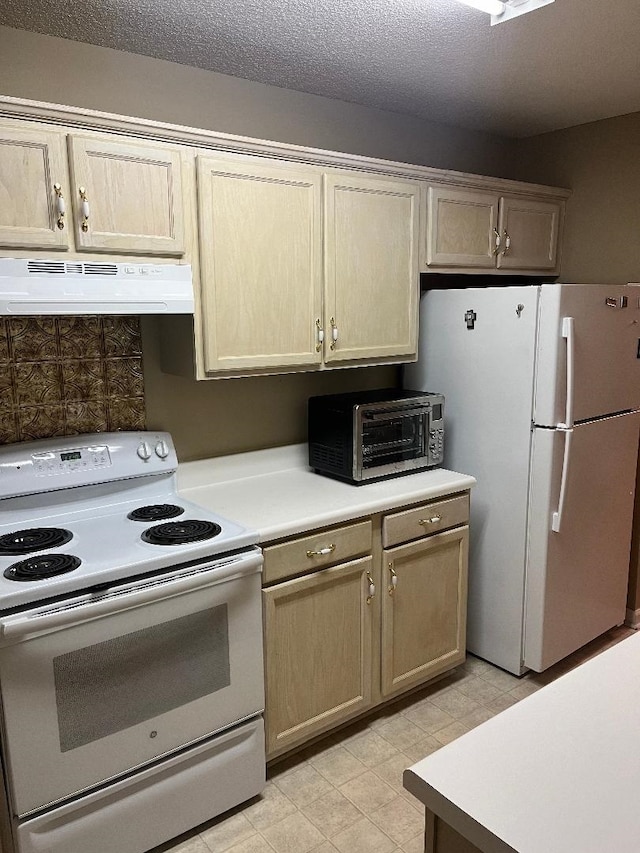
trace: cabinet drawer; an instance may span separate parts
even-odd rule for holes
[[[311,535],[264,548],[264,559],[263,582],[268,583],[307,571],[311,571],[338,563],[352,558],[370,553],[372,542],[372,525],[370,519],[332,530],[320,531]]]
[[[426,504],[412,509],[386,516],[383,521],[383,547],[389,547],[447,529],[459,525],[467,523],[469,516],[469,495],[462,495],[458,497]]]

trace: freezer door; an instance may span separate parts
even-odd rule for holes
[[[529,530],[525,593],[524,660],[526,666],[536,671],[542,671],[612,627],[623,622],[625,615],[640,413],[634,413],[600,419],[575,426],[570,436],[570,454],[565,454],[566,432],[536,428],[533,436]],[[557,516],[561,495],[563,465],[565,469],[565,491],[561,519]]]
[[[445,467],[476,476],[471,502],[467,649],[475,654],[519,675],[521,671],[524,579],[534,365],[539,287],[535,285],[426,291],[421,300],[419,363],[404,368],[404,387],[442,392],[445,396]]]
[[[534,424],[553,427],[566,421],[567,409],[567,384],[574,386],[569,398],[575,422],[603,415],[640,408],[640,309],[638,305],[638,289],[622,285],[545,284],[541,286],[534,412]],[[567,353],[573,350],[573,384]],[[573,322],[568,324],[564,318],[572,318]]]

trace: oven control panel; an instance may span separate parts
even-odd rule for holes
[[[48,476],[72,473],[76,471],[87,471],[111,466],[111,460],[108,447],[103,445],[53,451],[48,451],[32,454],[34,470],[37,475]]]
[[[97,433],[53,438],[0,446],[0,499],[88,485],[106,483],[144,476],[163,476],[175,474],[178,465],[176,453],[170,434],[162,431]]]

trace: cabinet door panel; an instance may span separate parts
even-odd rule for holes
[[[554,270],[557,266],[557,248],[561,206],[557,203],[532,200],[524,198],[504,196],[501,201],[499,230],[502,237],[502,250],[498,257],[498,268],[506,269]],[[505,240],[508,233],[510,244],[506,249]]]
[[[470,189],[432,186],[427,189],[426,267],[457,267],[493,269],[496,265],[494,252],[495,244],[495,232],[498,222],[498,208],[499,198],[497,194]]]
[[[462,662],[465,657],[465,635],[467,578],[468,527],[462,527],[383,552],[383,591],[393,590],[392,594],[382,594],[382,693],[386,696],[420,683]],[[395,588],[391,585],[394,571],[397,582]]]
[[[54,184],[59,183],[66,203],[69,196],[69,186],[64,135],[46,132],[35,127],[31,130],[0,128],[0,246],[8,248],[28,248],[65,250],[69,248],[69,216],[59,217]],[[58,227],[58,220],[64,227]]]
[[[419,228],[419,187],[412,182],[377,179],[348,174],[325,176],[326,231],[325,238],[325,363],[363,359],[380,359],[414,355],[417,347],[417,309],[419,290],[418,250]],[[338,331],[335,346],[331,348],[332,318]]]
[[[98,137],[73,137],[69,139],[76,217],[76,243],[80,250],[143,255],[180,256],[185,252],[181,168],[181,155],[178,151],[158,146],[116,142]],[[86,231],[82,229],[83,215],[80,188],[84,188],[89,207]]]
[[[291,169],[261,161],[228,161],[200,157],[198,161],[198,176],[206,371],[258,370],[278,367],[320,365],[321,353],[316,346],[316,320],[321,320],[321,176],[311,171]]]
[[[371,572],[372,558],[367,557],[263,590],[265,629],[267,753],[272,755],[305,740],[368,707],[371,703],[371,605],[367,605],[368,586],[367,573]]]

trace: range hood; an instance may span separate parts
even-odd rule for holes
[[[194,305],[191,266],[180,264],[156,264],[132,262],[120,263],[106,263],[91,261],[0,258],[0,315],[163,314],[194,314]]]

